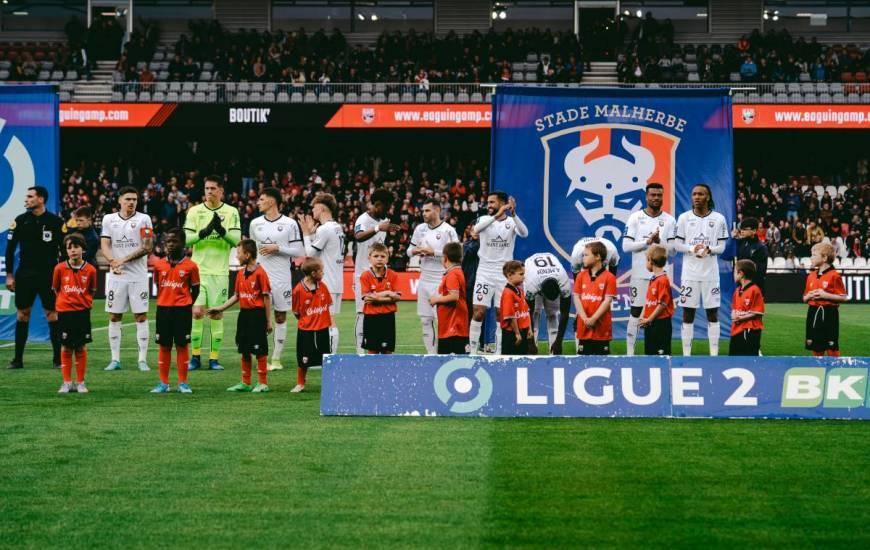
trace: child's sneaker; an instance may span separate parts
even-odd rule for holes
[[[168,384],[162,383],[158,383],[151,391],[150,393],[160,394],[161,393],[169,393],[170,391],[170,387]]]
[[[305,386],[303,385],[297,384],[291,391],[291,393],[299,393],[303,391],[304,391]]]
[[[75,387],[75,391],[79,393],[89,393],[89,391],[84,382],[78,382]]]
[[[77,390],[72,382],[64,382],[58,391],[58,393],[64,394],[74,392]]]
[[[227,389],[226,391],[231,392],[248,392],[252,391],[252,387],[244,382],[241,382]]]
[[[254,393],[265,393],[270,391],[270,389],[268,385],[259,383],[254,386],[254,387],[251,391]]]
[[[187,383],[180,383],[178,386],[178,392],[188,394],[193,393],[191,388],[190,387]]]

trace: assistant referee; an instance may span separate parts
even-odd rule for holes
[[[26,213],[19,215],[10,226],[5,256],[6,268],[6,288],[15,293],[15,304],[17,311],[17,319],[15,335],[15,354],[8,366],[9,370],[23,368],[23,351],[28,338],[31,309],[36,297],[39,296],[48,323],[53,351],[53,368],[60,368],[60,342],[52,280],[53,269],[59,261],[62,241],[67,229],[61,217],[47,211],[45,204],[49,196],[46,187],[36,186],[28,189],[25,200]],[[20,244],[20,264],[15,272],[15,251]]]

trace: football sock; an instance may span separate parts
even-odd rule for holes
[[[823,357],[825,354],[825,352],[821,352],[813,351],[812,354],[812,356],[817,357]]]
[[[502,330],[497,325],[495,335],[495,354],[502,354]]]
[[[337,327],[329,327],[330,347],[330,353],[336,354],[338,350],[339,336],[339,331]]]
[[[23,352],[28,338],[29,330],[29,321],[17,321],[15,331],[15,345],[14,360],[17,362],[23,362]]]
[[[60,329],[58,321],[50,321],[48,324],[53,353],[53,362],[56,364],[60,362],[61,343],[60,342]]]
[[[246,354],[241,357],[242,383],[250,385],[251,381],[252,372],[251,357],[249,354]]]
[[[840,357],[840,351],[838,350],[828,350],[827,353],[828,356],[835,357]]]
[[[210,319],[210,350],[209,359],[218,359],[223,336],[223,319]]]
[[[435,329],[435,318],[430,316],[421,317],[423,342],[427,354],[433,354],[436,352]]]
[[[257,366],[258,382],[261,384],[266,385],[268,384],[267,375],[267,355],[257,356]]]
[[[549,354],[549,349],[556,340],[558,336],[559,314],[549,315],[547,317],[548,343],[548,352]]]
[[[73,354],[71,350],[64,348],[61,352],[61,370],[64,383],[70,383],[72,380],[72,358]]]
[[[86,370],[87,366],[87,349],[83,347],[75,351],[76,367],[76,383],[83,383],[85,379]]]
[[[297,367],[297,384],[304,386],[306,382],[307,368],[303,367]]]
[[[692,348],[692,342],[694,334],[694,324],[682,323],[681,328],[682,352],[684,356],[690,356]]]
[[[469,336],[470,354],[474,355],[478,354],[479,345],[482,327],[482,321],[471,320],[470,325],[469,332]]]
[[[176,347],[176,361],[179,383],[187,383],[188,375],[189,353],[189,349],[186,345],[182,347]]]
[[[149,341],[149,328],[148,321],[146,320],[141,322],[137,322],[136,325],[138,349],[138,362],[144,362],[147,360],[147,353]]]
[[[357,354],[363,354],[363,321],[364,317],[362,313],[357,313],[356,316],[355,330],[356,344],[356,350]]]
[[[720,324],[717,320],[716,322],[708,322],[708,338],[709,342],[710,356],[718,356],[719,349],[720,329]]]
[[[275,361],[280,361],[286,337],[287,329],[287,322],[282,323],[275,323],[273,335],[274,345],[272,357]]]
[[[639,318],[630,316],[627,324],[626,335],[626,355],[631,356],[635,355],[635,344],[637,339]]]
[[[121,335],[121,322],[110,321],[108,327],[108,332],[111,355],[111,359],[114,361],[120,361]]]
[[[169,379],[170,365],[172,356],[170,347],[166,346],[159,346],[158,357],[158,369],[160,382],[164,384],[169,384]]]
[[[192,318],[191,337],[192,354],[197,356],[200,355],[202,343],[204,319],[202,318]]]

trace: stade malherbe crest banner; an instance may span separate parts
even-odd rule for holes
[[[53,86],[0,86],[0,167],[0,260],[2,264],[0,278],[0,340],[14,339],[16,312],[14,304],[14,294],[5,288],[6,267],[5,262],[8,229],[17,216],[25,212],[24,202],[27,189],[40,184],[49,190],[48,210],[57,213],[59,203],[59,149],[58,98]],[[30,340],[48,340],[48,328],[38,299],[31,315]]]
[[[517,240],[515,258],[524,258],[536,252],[552,252],[568,265],[573,246],[581,237],[598,236],[614,241],[622,256],[618,276],[619,299],[614,302],[614,338],[623,338],[629,310],[628,286],[632,259],[621,251],[625,225],[631,213],[645,207],[645,185],[656,181],[665,187],[664,209],[675,217],[691,208],[691,190],[696,183],[706,183],[712,190],[715,208],[731,224],[735,218],[731,100],[727,90],[677,89],[560,88],[513,86],[499,86],[493,100],[491,179],[493,189],[503,190],[517,199],[517,212],[529,227],[529,238]],[[733,245],[719,258],[722,299],[720,318],[724,336],[730,325],[730,299],[734,287],[730,263]],[[681,259],[676,255],[672,283],[678,293]],[[696,336],[706,335],[706,323],[698,315]]]

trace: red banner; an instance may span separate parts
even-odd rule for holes
[[[59,112],[60,127],[136,127],[159,126],[169,117],[176,108],[176,104],[170,103],[165,104],[159,103],[62,103]]]
[[[847,129],[870,128],[870,105],[791,104],[734,104],[733,109],[733,128],[738,129],[793,129],[832,128]]]
[[[417,300],[417,286],[419,278],[419,272],[398,272],[399,285],[396,290],[402,294],[402,300]],[[344,286],[343,299],[348,300],[354,300],[353,288],[354,274],[352,271],[344,271]]]
[[[326,124],[326,128],[489,128],[491,124],[491,104],[483,104],[344,104],[339,110]]]

